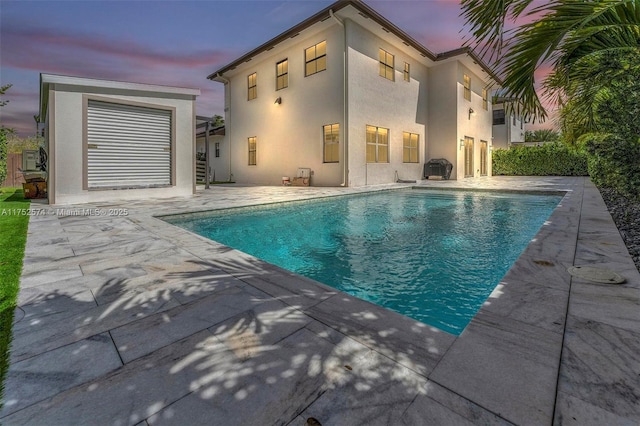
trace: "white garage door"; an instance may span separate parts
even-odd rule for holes
[[[89,100],[87,115],[88,156],[87,158],[88,188],[129,188],[171,185],[171,111]]]

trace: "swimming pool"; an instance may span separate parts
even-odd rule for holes
[[[218,211],[202,216],[164,218],[169,222],[211,239],[358,297],[457,335],[462,331],[562,198],[558,195],[471,192],[412,189],[389,191]]]

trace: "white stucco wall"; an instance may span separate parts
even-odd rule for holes
[[[505,125],[497,125],[493,126],[493,144],[495,149],[508,149],[513,142],[524,142],[526,127],[521,118],[522,117],[516,116],[516,121],[514,126],[513,122],[513,112],[512,115],[505,115]],[[493,109],[504,109],[504,104],[496,104]]]
[[[54,149],[53,162],[49,168],[49,174],[56,174],[49,179],[53,182],[51,197],[55,204],[68,204],[116,200],[131,200],[177,196],[184,196],[192,194],[194,189],[193,180],[195,151],[194,128],[194,96],[172,94],[137,92],[107,88],[95,88],[62,84],[55,84],[53,95],[49,97],[49,106],[47,112],[53,108],[54,114],[48,118],[49,139],[53,138],[53,144],[49,144],[49,150]],[[171,187],[107,190],[83,190],[83,177],[86,173],[83,163],[83,95],[96,96],[105,99],[171,107],[175,108],[175,148],[175,180]]]
[[[231,82],[225,85],[227,100],[225,121],[231,152],[231,171],[235,182],[273,185],[281,184],[283,176],[295,177],[298,167],[311,168],[313,172],[311,184],[315,186],[336,186],[342,182],[343,164],[342,152],[343,134],[343,29],[333,21],[324,22],[320,31],[309,30],[279,45],[267,54],[262,54],[235,70],[224,75]],[[323,163],[323,125],[341,124],[340,163]],[[305,77],[304,50],[324,40],[327,42],[327,70]],[[287,88],[276,90],[276,63],[288,57],[289,75],[289,84]],[[257,137],[257,166],[248,166],[248,137]],[[249,101],[247,93],[247,76],[257,72],[257,98]],[[282,104],[273,104],[278,96],[282,99]]]
[[[396,170],[400,179],[407,180],[420,179],[425,156],[425,146],[427,142],[428,74],[427,68],[402,49],[378,37],[352,21],[347,20],[348,59],[349,169],[349,186],[357,186],[395,182]],[[366,163],[366,129],[367,125],[389,129],[389,163]],[[419,134],[419,144],[418,163],[403,163],[403,132]],[[379,48],[381,48],[394,55],[395,81],[391,81],[379,75]],[[405,62],[410,64],[410,83],[404,80],[403,71]]]
[[[458,145],[457,136],[457,115],[458,101],[455,94],[457,90],[457,62],[453,61],[438,65],[429,69],[429,114],[428,127],[429,141],[426,160],[443,158],[451,162],[454,167],[451,174],[451,179],[455,179],[457,171]]]

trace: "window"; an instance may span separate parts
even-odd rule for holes
[[[389,130],[384,128],[366,125],[366,159],[367,163],[388,163],[388,136]]]
[[[404,81],[410,82],[410,64],[405,62],[404,65]]]
[[[215,143],[215,157],[218,158],[220,157],[220,143]]]
[[[256,137],[249,137],[248,140],[248,165],[257,165],[257,148]]]
[[[488,152],[488,145],[487,141],[480,140],[480,175],[483,176],[487,176],[487,172]]]
[[[288,87],[288,59],[284,59],[286,60],[281,61],[276,64],[276,90],[280,90],[284,88]]]
[[[474,139],[470,137],[465,136],[464,143],[464,177],[474,177],[474,161],[473,157],[474,151]]]
[[[482,106],[484,110],[488,110],[488,94],[487,89],[482,89]]]
[[[254,73],[248,76],[248,100],[251,100],[257,98],[257,73]]]
[[[323,140],[324,152],[323,163],[335,163],[339,162],[339,124],[332,124],[323,126]]]
[[[379,49],[379,72],[380,76],[384,77],[389,80],[394,81],[394,55],[391,54],[382,49]]]
[[[326,41],[323,41],[313,46],[305,49],[305,76],[309,76],[324,70],[326,70]]]
[[[493,110],[493,125],[504,125],[505,123],[505,113],[503,109],[499,109],[501,110]]]
[[[463,77],[464,83],[464,99],[471,101],[471,86],[470,77],[464,73]]]
[[[403,132],[403,163],[418,163],[418,149],[419,135],[407,132]]]
[[[512,114],[512,125],[515,126],[516,126],[516,118],[515,114]]]

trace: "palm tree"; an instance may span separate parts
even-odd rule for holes
[[[640,55],[640,0],[602,0],[598,1],[554,0],[538,7],[532,7],[533,0],[462,0],[463,15],[471,29],[473,40],[469,43],[504,76],[505,95],[521,100],[516,106],[532,121],[543,121],[547,114],[536,91],[534,72],[546,63],[554,67],[552,72],[542,84],[543,94],[556,103],[565,102],[572,82],[584,78],[585,65],[606,53],[621,53]],[[532,21],[508,30],[508,25],[518,19]]]

